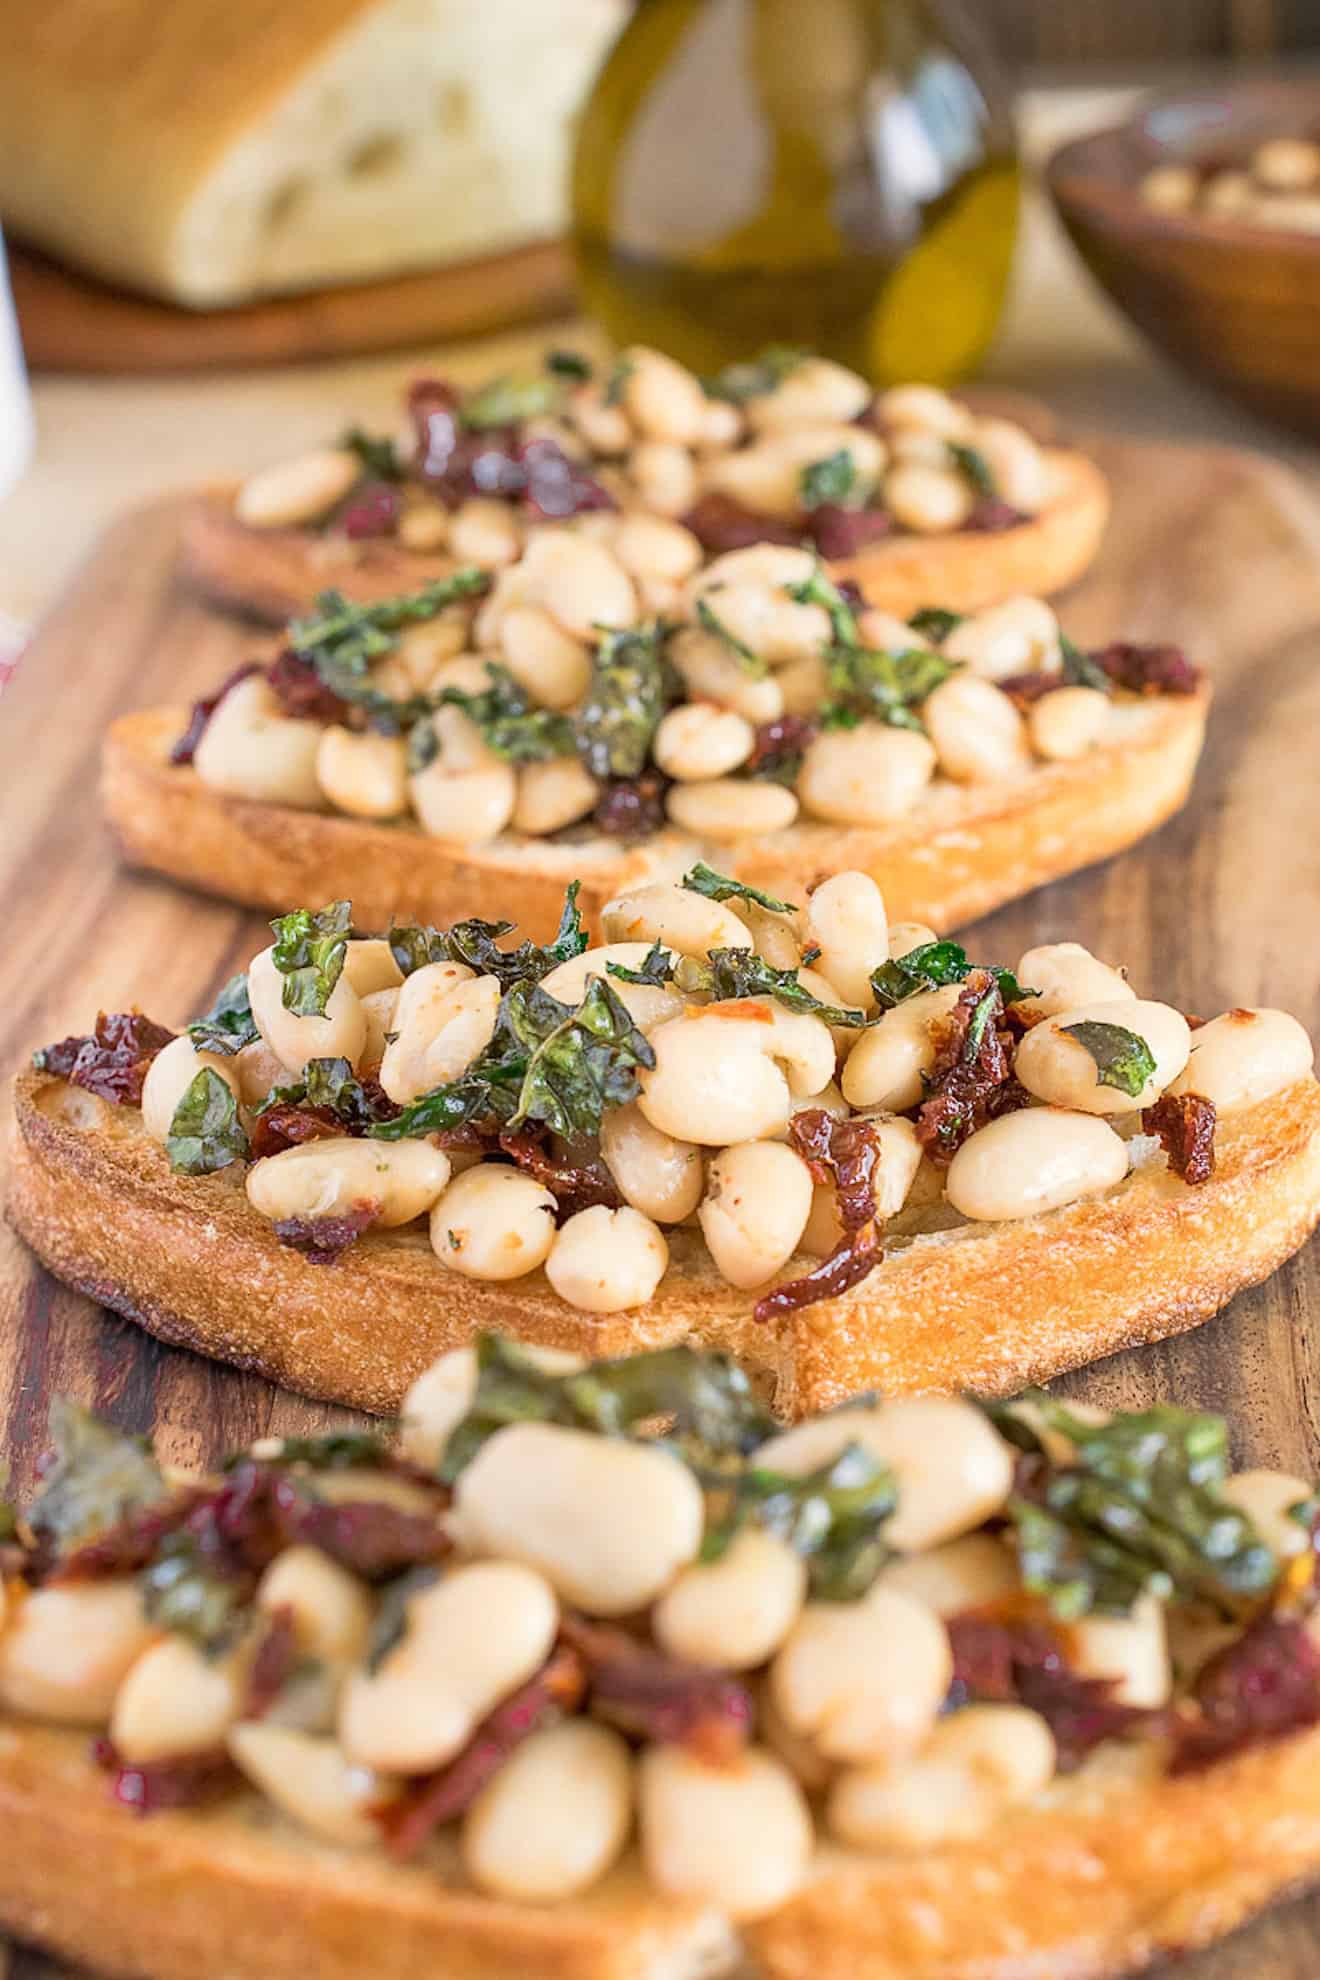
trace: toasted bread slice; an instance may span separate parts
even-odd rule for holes
[[[19,1936],[124,1980],[221,1980],[259,1972],[268,1980],[416,1980],[523,1980],[528,1972],[568,1980],[942,1980],[1106,1980],[1211,1943],[1320,1874],[1320,1731],[1257,1747],[1200,1775],[1167,1779],[1152,1747],[1111,1747],[982,1839],[909,1858],[872,1858],[822,1850],[815,1876],[780,1910],[738,1932],[716,1913],[687,1911],[650,1893],[636,1865],[626,1862],[588,1896],[550,1908],[517,1907],[457,1887],[452,1847],[405,1866],[307,1838],[253,1797],[138,1820],[112,1803],[88,1757],[84,1734],[7,1722],[0,1730],[0,1820],[11,1843],[0,1856],[0,1923]]]
[[[858,1392],[968,1391],[1002,1396],[1115,1351],[1177,1334],[1208,1318],[1239,1290],[1269,1276],[1320,1221],[1320,1084],[1310,1077],[1219,1123],[1214,1176],[1196,1188],[1180,1182],[1153,1151],[1114,1190],[1032,1218],[997,1224],[952,1224],[946,1205],[930,1230],[914,1210],[890,1223],[886,1261],[849,1293],[764,1325],[753,1318],[755,1298],[723,1280],[696,1232],[671,1231],[671,1269],[646,1307],[602,1317],[582,1312],[556,1296],[541,1271],[510,1283],[481,1282],[445,1270],[420,1226],[368,1234],[331,1267],[282,1246],[245,1197],[238,1167],[201,1179],[179,1178],[133,1108],[113,1106],[48,1074],[25,1073],[16,1084],[16,1135],[9,1168],[9,1215],[19,1232],[58,1277],[166,1340],[253,1370],[303,1393],[380,1412],[395,1411],[408,1385],[439,1355],[485,1329],[598,1358],[686,1340],[740,1357],[787,1417],[827,1408]]]
[[[414,822],[386,825],[234,798],[207,786],[193,769],[170,766],[168,752],[187,722],[185,709],[159,708],[123,716],[111,728],[103,750],[103,800],[109,820],[128,860],[210,893],[277,912],[297,901],[352,897],[362,925],[386,926],[393,916],[444,923],[480,910],[492,899],[536,939],[547,939],[557,923],[567,882],[582,880],[581,906],[590,926],[613,894],[655,878],[675,878],[700,856],[742,880],[787,898],[801,898],[823,878],[844,868],[868,871],[880,886],[893,920],[920,920],[942,933],[1073,870],[1108,857],[1150,833],[1185,802],[1203,740],[1210,692],[1124,702],[1121,735],[1075,763],[1040,763],[1012,782],[975,786],[935,785],[908,815],[888,826],[851,828],[804,820],[779,833],[716,848],[669,829],[629,849],[603,836],[562,842],[506,834],[482,847],[461,847],[427,837]]]
[[[904,617],[933,602],[957,611],[975,611],[1016,594],[1051,595],[1080,577],[1096,555],[1109,515],[1109,487],[1099,468],[1080,452],[1044,448],[1054,479],[1054,494],[1047,508],[1014,528],[997,532],[958,531],[942,536],[906,535],[884,540],[830,567],[835,578],[850,578],[860,586],[868,602]],[[392,539],[352,540],[299,528],[257,530],[237,521],[231,486],[204,490],[184,520],[181,541],[182,568],[189,582],[215,605],[276,625],[307,609],[318,591],[334,585],[352,598],[368,602],[416,588],[453,567],[447,554],[408,551]]]

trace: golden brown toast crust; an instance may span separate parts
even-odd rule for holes
[[[850,1293],[767,1325],[753,1319],[754,1298],[723,1281],[695,1233],[670,1232],[671,1268],[654,1299],[637,1311],[594,1317],[564,1303],[539,1273],[503,1285],[466,1279],[441,1267],[422,1228],[368,1234],[333,1266],[313,1264],[280,1243],[246,1199],[237,1168],[200,1180],[176,1177],[134,1110],[114,1107],[47,1075],[26,1072],[16,1083],[16,1130],[9,1168],[8,1212],[18,1231],[58,1277],[166,1340],[248,1369],[309,1395],[385,1413],[396,1409],[409,1383],[439,1355],[486,1328],[592,1356],[619,1355],[684,1340],[739,1356],[788,1417],[826,1408],[861,1390],[1010,1393],[1121,1349],[1172,1336],[1208,1318],[1239,1290],[1266,1277],[1300,1246],[1320,1219],[1320,1085],[1311,1077],[1220,1124],[1216,1174],[1198,1189],[1179,1183],[1159,1158],[1139,1168],[1112,1192],[1033,1218],[896,1243],[884,1264]]]
[[[1046,510],[1005,532],[960,531],[941,537],[899,536],[867,547],[855,557],[832,563],[831,574],[858,583],[869,603],[905,617],[926,604],[972,612],[1016,594],[1051,595],[1077,579],[1094,560],[1108,519],[1110,500],[1106,478],[1092,461],[1076,451],[1048,448],[1043,450],[1055,476],[1055,494]],[[204,491],[185,518],[181,538],[182,567],[187,580],[213,604],[278,625],[309,606],[317,590],[335,585],[357,600],[372,601],[417,586],[453,567],[451,557],[408,551],[392,540],[324,538],[304,529],[255,530],[240,523],[233,514],[233,488],[220,486]]]
[[[1040,764],[1011,784],[937,787],[905,818],[885,827],[850,828],[807,820],[766,838],[715,847],[667,831],[631,850],[600,838],[576,845],[506,837],[488,846],[463,848],[428,838],[415,824],[386,825],[235,798],[206,785],[193,769],[170,766],[167,753],[187,722],[184,708],[159,708],[122,716],[110,729],[101,754],[104,809],[127,859],[197,888],[271,911],[334,898],[351,898],[360,926],[385,927],[393,917],[442,924],[489,908],[490,900],[536,939],[548,939],[558,922],[566,884],[581,879],[581,905],[590,927],[611,895],[656,876],[675,877],[701,856],[725,872],[788,899],[800,900],[827,875],[847,869],[868,871],[880,886],[892,921],[919,920],[942,932],[1135,843],[1174,813],[1187,797],[1204,736],[1209,692],[1123,704],[1125,734],[1076,763]]]
[[[909,1859],[873,1859],[822,1851],[818,1875],[775,1914],[744,1929],[744,1956],[722,1924],[656,1900],[629,1863],[586,1897],[548,1910],[511,1906],[456,1887],[452,1852],[408,1867],[312,1841],[249,1799],[138,1820],[112,1805],[77,1733],[7,1722],[0,1725],[0,1923],[21,1937],[126,1980],[223,1980],[258,1972],[267,1980],[418,1980],[699,1980],[737,1972],[748,1980],[1114,1980],[1158,1957],[1208,1945],[1320,1873],[1320,1731],[1253,1749],[1202,1774],[1173,1780],[1155,1772],[1153,1751],[1114,1748],[980,1840]]]

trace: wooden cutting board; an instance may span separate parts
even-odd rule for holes
[[[549,240],[509,252],[389,280],[264,301],[228,310],[192,311],[113,288],[18,246],[10,250],[12,289],[26,358],[30,368],[97,373],[148,372],[262,365],[363,354],[471,335],[565,313],[575,286],[568,244]]]
[[[1144,847],[999,913],[975,932],[975,951],[1010,959],[1034,942],[1075,937],[1129,966],[1143,993],[1207,1012],[1238,1002],[1278,1002],[1320,1030],[1320,509],[1282,469],[1243,454],[1103,442],[1093,448],[1115,482],[1115,520],[1098,568],[1064,605],[1073,635],[1096,642],[1120,634],[1182,641],[1218,681],[1209,748],[1189,809]],[[86,1027],[96,1010],[140,1000],[165,1023],[193,1014],[262,941],[260,920],[118,870],[98,820],[94,786],[98,734],[116,712],[210,687],[243,657],[244,630],[200,610],[171,579],[178,501],[167,501],[116,526],[37,638],[0,709],[0,790],[8,797],[0,850],[0,1007],[6,1014],[0,1069],[8,1073],[34,1045]],[[25,1488],[41,1445],[47,1396],[67,1390],[140,1432],[159,1428],[168,1458],[193,1464],[261,1434],[303,1432],[336,1414],[159,1345],[50,1281],[7,1230],[0,1232],[0,1450]],[[1060,1383],[1062,1392],[1124,1407],[1164,1398],[1233,1412],[1240,1458],[1320,1474],[1316,1341],[1320,1317],[1320,1247],[1315,1246],[1194,1336],[1121,1357]],[[1185,1980],[1313,1980],[1320,1963],[1320,1895],[1260,1923],[1231,1944],[1180,1967]],[[6,1980],[57,1980],[62,1969],[15,1949]]]

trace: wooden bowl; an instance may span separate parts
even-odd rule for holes
[[[1258,143],[1272,136],[1312,134],[1320,125],[1320,79],[1256,83],[1159,98],[1145,105],[1124,124],[1065,144],[1048,163],[1046,183],[1074,245],[1107,293],[1154,343],[1187,369],[1268,417],[1313,434],[1320,433],[1320,236],[1263,227],[1198,211],[1170,213],[1145,205],[1139,183],[1154,165],[1173,162],[1205,166],[1244,162]]]

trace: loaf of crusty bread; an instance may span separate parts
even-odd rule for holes
[[[554,232],[562,225],[568,125],[624,8],[620,0],[240,0],[47,0],[7,10],[0,73],[0,214],[11,231],[100,276],[193,306],[231,305],[264,294],[367,279],[500,251]]]

